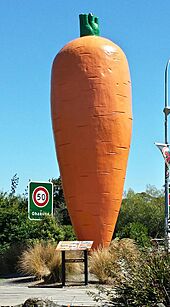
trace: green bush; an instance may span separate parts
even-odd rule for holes
[[[135,240],[139,245],[143,247],[150,246],[151,246],[151,242],[149,237],[148,234],[148,229],[146,226],[139,222],[134,222],[126,224],[120,233],[118,232],[117,231],[117,236],[120,238],[129,238]]]
[[[164,238],[164,196],[162,192],[153,187],[149,186],[146,190],[146,192],[136,193],[130,189],[123,199],[116,227],[114,234],[114,237],[120,237],[118,238],[128,237],[134,239],[139,244],[143,246],[148,246],[150,239],[160,238]]]
[[[49,216],[44,216],[41,221],[33,221],[29,220],[28,215],[28,203],[26,197],[16,196],[12,192],[9,196],[7,193],[0,193],[0,259],[1,263],[0,270],[0,274],[7,274],[11,273],[16,272],[16,265],[18,258],[20,254],[20,250],[29,246],[32,246],[32,244],[42,241],[48,241],[57,243],[61,240],[74,240],[75,236],[71,225],[59,225],[55,217]]]
[[[74,232],[73,227],[70,225],[63,225],[62,228],[64,232],[64,240],[68,241],[72,241],[76,240],[76,236]]]
[[[25,245],[17,243],[16,244],[12,244],[4,247],[5,248],[1,250],[0,257],[0,275],[9,275],[15,273],[17,273],[17,263],[21,254],[25,249]]]
[[[131,279],[127,279],[118,289],[117,287],[117,292],[119,296],[118,300],[119,304],[123,302],[127,306],[154,306],[159,303],[163,303],[166,306],[170,306],[170,282],[169,278],[170,274],[170,256],[165,253],[153,252],[155,253],[149,253],[143,254],[140,265],[132,271]]]

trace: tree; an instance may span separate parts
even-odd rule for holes
[[[19,182],[19,176],[18,178],[17,173],[12,177],[11,182],[11,190],[10,194],[12,197],[15,193]]]
[[[148,186],[145,192],[140,193],[136,193],[131,189],[125,194],[125,198],[123,199],[121,209],[119,214],[118,221],[116,226],[115,235],[121,238],[125,236],[132,238],[134,238],[135,227],[137,232],[141,233],[143,227],[143,235],[147,235],[152,238],[164,238],[164,197],[162,191],[157,190],[156,187]],[[133,231],[133,236],[131,235]]]
[[[71,221],[69,215],[65,200],[64,195],[61,178],[60,177],[57,179],[53,179],[51,180],[53,184],[54,188],[54,196],[53,194],[54,202],[54,214],[56,218],[59,223],[59,224],[64,225],[71,225]]]

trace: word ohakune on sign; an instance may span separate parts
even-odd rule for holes
[[[44,215],[52,215],[53,213],[53,184],[50,182],[36,182],[30,181],[29,184],[29,188],[28,207],[28,215],[29,219],[34,220],[41,220]]]

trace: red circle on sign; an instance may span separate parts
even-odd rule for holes
[[[48,191],[45,187],[39,186],[41,187],[37,187],[33,192],[32,198],[35,205],[39,207],[43,207],[46,206],[49,200],[49,195]]]

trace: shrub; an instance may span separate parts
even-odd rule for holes
[[[169,278],[170,274],[170,255],[164,253],[158,252],[143,253],[141,260],[139,265],[132,270],[131,279],[126,279],[117,289],[117,293],[119,294],[118,301],[120,303],[125,303],[131,306],[155,306],[159,303],[162,303],[166,306],[170,306],[170,282]]]
[[[163,252],[151,252],[145,251],[140,254],[140,261],[135,261],[135,265],[132,257],[131,262],[131,270],[130,274],[124,274],[124,278],[120,280],[110,289],[103,286],[98,290],[100,290],[97,295],[95,293],[91,293],[95,299],[102,302],[109,306],[131,306],[138,307],[163,306],[170,306],[170,282],[169,278],[170,274],[170,255]]]
[[[7,275],[17,273],[17,263],[19,259],[19,257],[26,247],[21,244],[17,243],[16,244],[12,244],[9,246],[8,247],[6,246],[5,250],[0,253],[0,264],[1,262],[0,269],[0,275]]]
[[[151,246],[151,242],[149,237],[148,235],[148,231],[147,227],[143,224],[139,222],[134,222],[126,224],[120,233],[119,232],[115,235],[120,238],[129,238],[136,241],[140,246],[144,247]]]
[[[12,273],[16,273],[16,265],[18,260],[18,256],[21,254],[21,250],[26,249],[30,246],[34,245],[39,242],[44,241],[48,241],[52,242],[57,243],[61,240],[74,240],[75,236],[71,225],[62,225],[58,223],[56,218],[51,216],[46,216],[40,221],[34,221],[29,220],[28,215],[28,204],[27,195],[19,196],[15,196],[15,191],[17,187],[18,181],[17,174],[11,180],[11,194],[0,192],[0,234],[1,232],[0,241],[0,275],[4,275]],[[57,197],[57,205],[61,208],[63,204],[64,198],[60,180],[59,181],[58,188],[58,192],[54,198]]]
[[[1,232],[0,241],[0,260],[1,264],[0,269],[0,274],[4,275],[12,273],[16,273],[16,265],[19,257],[21,253],[19,248],[26,248],[31,245],[43,240],[52,241],[57,243],[61,240],[69,240],[75,238],[71,225],[65,226],[59,226],[55,218],[51,216],[46,216],[40,221],[32,221],[28,219],[27,206],[27,201],[20,197],[13,196],[9,196],[6,194],[0,193],[0,234]]]
[[[64,225],[59,227],[63,228],[62,229],[64,233],[64,240],[67,241],[72,241],[76,240],[76,238],[72,225]]]

